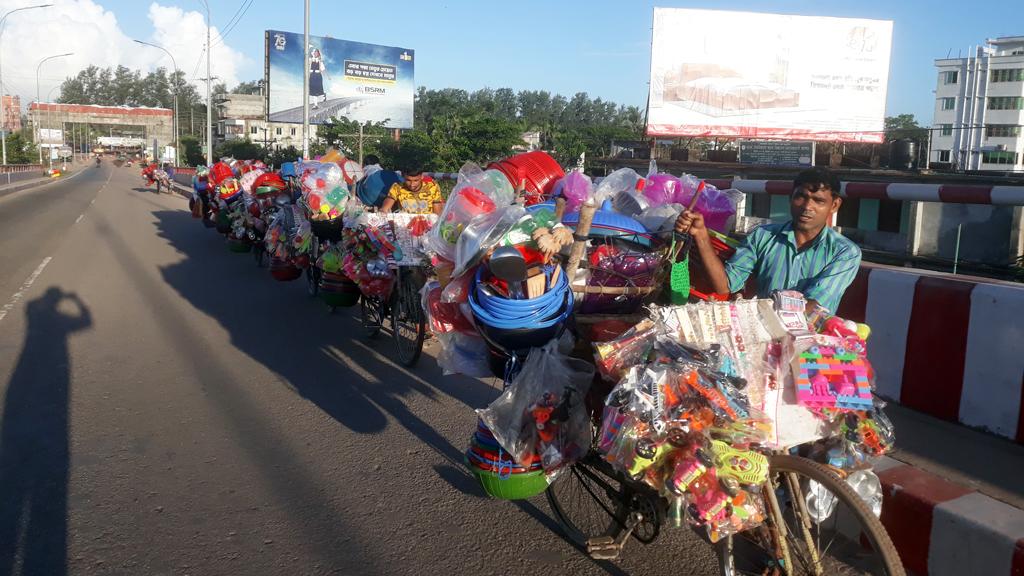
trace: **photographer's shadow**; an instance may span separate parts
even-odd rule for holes
[[[67,487],[69,468],[69,410],[70,376],[68,342],[69,336],[93,324],[89,310],[76,294],[52,286],[42,296],[26,303],[25,342],[17,364],[7,385],[0,436],[0,576],[12,573],[58,575],[66,573]]]

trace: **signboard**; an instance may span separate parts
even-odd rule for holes
[[[40,128],[38,131],[40,143],[46,145],[60,145],[64,144],[64,135],[62,129]]]
[[[785,15],[727,11],[655,8],[647,134],[651,136],[702,136],[844,141],[883,143],[883,127],[892,35],[892,21]]]
[[[772,166],[782,166],[809,167],[814,165],[815,143],[806,141],[756,140],[739,140],[738,162],[742,164],[752,164]]]
[[[309,79],[309,91],[306,97],[310,104],[310,123],[321,124],[333,118],[345,118],[362,122],[383,122],[390,128],[409,128],[413,127],[414,77],[414,50],[321,37],[310,36],[310,68],[304,72],[303,34],[270,30],[266,34],[266,80],[270,122],[302,122],[304,73]]]

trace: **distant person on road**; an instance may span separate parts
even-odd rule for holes
[[[401,212],[417,214],[440,214],[444,205],[444,200],[440,188],[434,180],[424,175],[422,169],[412,168],[404,171],[402,175],[402,181],[394,183],[391,187],[381,206],[381,212],[391,212],[398,205]]]
[[[313,103],[313,107],[317,108],[321,102],[326,102],[327,98],[324,88],[323,76],[326,72],[320,50],[313,47],[310,56],[310,69],[308,70],[309,78],[309,96],[316,98]]]
[[[809,307],[817,304],[835,313],[845,291],[856,275],[861,261],[861,251],[857,245],[831,228],[830,223],[842,204],[839,178],[827,168],[815,167],[802,172],[796,177],[790,200],[791,220],[785,223],[764,225],[754,230],[730,259],[724,265],[715,254],[702,216],[698,212],[684,211],[676,221],[676,232],[690,232],[716,293],[731,294],[741,292],[752,274],[756,276],[758,298],[767,298],[776,290],[798,290],[807,298]]]

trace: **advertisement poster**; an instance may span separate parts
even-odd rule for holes
[[[310,123],[321,124],[332,118],[343,118],[363,122],[383,122],[389,128],[409,128],[413,127],[414,79],[414,51],[410,49],[362,43],[323,37],[310,36],[310,68],[304,71],[303,34],[270,30],[267,34],[267,78],[270,121],[302,123],[303,109],[303,74],[309,76],[309,90],[306,96],[310,105]]]
[[[753,13],[728,11],[655,8],[647,132],[649,136],[708,136],[861,142],[882,143],[892,34],[892,21]]]

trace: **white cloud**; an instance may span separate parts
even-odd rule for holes
[[[39,76],[39,94],[42,100],[57,98],[60,83],[90,65],[104,67],[121,65],[146,72],[161,67],[172,69],[169,60],[161,51],[134,43],[133,37],[163,46],[174,55],[178,66],[190,80],[206,41],[205,15],[197,11],[186,11],[154,2],[149,6],[148,16],[153,29],[134,32],[130,36],[122,30],[115,14],[92,0],[49,0],[54,6],[20,12],[9,17],[2,38],[3,79],[5,92],[21,95],[23,106],[36,99],[36,72],[38,63],[47,56],[71,52],[72,56],[51,60],[42,65]],[[215,28],[211,30],[213,47],[211,72],[230,87],[238,83],[238,71],[247,61],[244,55],[220,41],[219,33]],[[24,6],[35,4],[39,0],[0,0],[0,14]],[[205,77],[205,57],[196,78]],[[195,80],[201,95],[205,93],[205,83]]]
[[[203,49],[206,42],[206,28],[205,15],[197,11],[186,11],[174,6],[163,6],[154,2],[149,6],[148,17],[155,28],[150,41],[164,47],[173,54],[180,69],[185,72],[187,79],[192,79],[195,71],[195,78],[205,78],[206,72],[205,53]],[[211,30],[211,43],[213,47],[211,58],[211,74],[230,88],[238,84],[239,80],[238,71],[248,59],[241,53],[231,48],[222,40],[218,29],[214,26]],[[204,95],[205,85],[197,80],[196,85],[200,88],[200,93]]]

